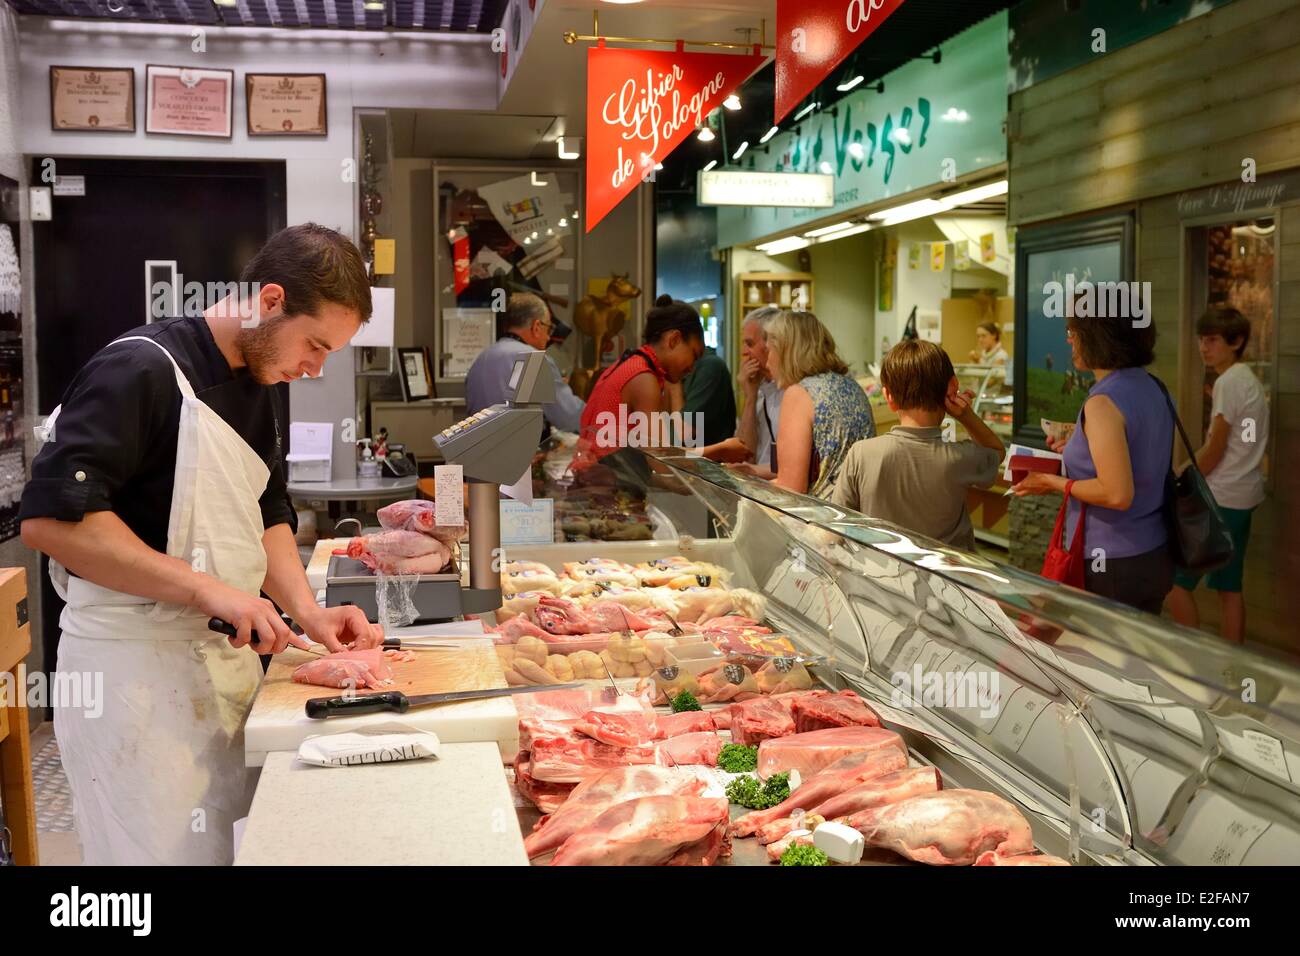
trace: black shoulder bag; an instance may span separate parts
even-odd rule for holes
[[[1170,551],[1176,566],[1197,573],[1205,573],[1226,565],[1234,556],[1234,547],[1230,532],[1208,485],[1196,462],[1195,453],[1165,386],[1157,377],[1151,376],[1164,395],[1175,424],[1190,458],[1190,465],[1179,475],[1175,475],[1172,465],[1165,479],[1164,511],[1169,533]]]

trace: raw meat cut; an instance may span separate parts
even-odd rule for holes
[[[801,733],[833,727],[862,726],[880,726],[879,717],[858,697],[850,692],[846,695],[835,695],[828,697],[805,697],[796,700],[792,706],[796,732]]]
[[[703,839],[694,844],[684,847],[664,865],[670,866],[711,866],[718,858],[731,856],[731,838],[726,826],[721,824],[716,827]]]
[[[627,693],[611,695],[608,687],[582,687],[570,689],[541,691],[515,695],[513,699],[517,710],[521,717],[532,717],[550,720],[576,719],[591,711],[599,711],[603,713],[651,713],[647,695],[640,696]]]
[[[675,859],[683,848],[693,847],[727,825],[729,806],[726,797],[671,796],[649,796],[621,803],[607,810],[585,827],[568,838],[553,859],[552,866],[589,865],[663,865]]]
[[[723,737],[711,732],[697,732],[672,736],[655,744],[656,762],[662,765],[672,766],[681,765],[695,765],[716,766],[720,750],[724,742]]]
[[[972,865],[985,851],[994,850],[1002,857],[1034,852],[1033,836],[1029,823],[1015,806],[1000,797],[983,791],[956,789],[923,794],[900,802],[851,814],[842,821],[862,833],[867,845],[889,849],[918,862],[934,865]]]
[[[766,851],[769,858],[772,862],[777,862],[788,848],[795,845],[802,845],[813,846],[814,842],[812,835],[808,833],[797,837],[787,835],[766,845]]]
[[[537,741],[557,740],[577,744],[582,742],[584,738],[574,730],[577,718],[550,719],[533,717],[521,717],[518,725],[521,750],[532,751]]]
[[[654,743],[634,746],[615,746],[591,739],[572,730],[564,736],[551,732],[557,728],[547,727],[543,736],[532,726],[528,731],[527,743],[530,751],[531,773],[535,779],[550,782],[576,782],[594,770],[631,765],[715,765],[724,739],[714,733],[702,732],[684,734]],[[524,747],[524,725],[521,719],[521,748]]]
[[[784,737],[795,732],[794,720],[784,706],[769,698],[761,697],[735,706],[731,709],[729,726],[734,743],[752,746],[770,738]]]
[[[387,663],[385,651],[379,648],[364,650],[339,652],[316,658],[300,665],[292,672],[291,679],[295,682],[335,688],[378,688],[392,683],[392,672]]]
[[[759,744],[757,772],[760,777],[765,779],[778,772],[797,770],[802,780],[807,780],[843,757],[855,752],[894,747],[906,757],[906,747],[901,737],[892,731],[877,727],[837,727],[784,737],[765,740]]]
[[[696,795],[704,792],[708,784],[705,778],[689,769],[668,768],[655,766],[616,767],[592,774],[581,781],[557,811],[542,820],[534,832],[525,837],[525,849],[531,859],[560,847],[571,835],[589,824],[611,807],[623,802],[650,795]]]
[[[503,596],[502,607],[495,613],[498,626],[517,616],[528,615],[531,624],[531,616],[542,596],[550,592],[539,590],[534,591],[520,591],[507,596]]]
[[[838,795],[863,783],[907,768],[907,756],[894,748],[871,751],[860,751],[849,755],[831,765],[817,775],[803,781],[802,785],[785,801],[769,809],[753,811],[738,818],[732,825],[732,834],[742,837],[749,836],[765,825],[788,816],[800,808],[808,811]]]
[[[1001,856],[996,851],[990,850],[981,854],[974,865],[981,866],[1070,866],[1070,862],[1058,857],[1040,853],[1023,854],[1010,856]]]
[[[450,545],[459,540],[467,529],[465,525],[451,526],[438,526],[435,517],[435,502],[421,499],[408,499],[391,504],[377,511],[377,517],[383,529],[416,532],[435,537],[445,544]]]
[[[578,722],[575,729],[579,732],[605,743],[621,746],[636,746],[688,733],[711,732],[715,729],[712,716],[704,711],[685,712],[677,714],[631,713],[610,713],[593,711],[584,715]]]
[[[520,637],[526,635],[536,637],[543,640],[551,636],[533,623],[525,615],[518,615],[507,620],[503,623],[484,629],[496,636],[493,642],[500,643],[517,643]]]
[[[910,768],[894,771],[858,784],[812,807],[809,811],[827,820],[834,820],[862,810],[899,802],[921,794],[941,790],[941,777],[936,768]],[[796,826],[795,818],[787,816],[761,826],[756,832],[759,842],[766,844],[782,837]],[[811,781],[796,791],[800,797],[811,785]],[[894,755],[893,749],[876,753],[884,755]],[[819,780],[824,773],[813,779]]]
[[[518,792],[545,813],[554,813],[570,795],[576,785],[538,781],[531,776],[529,756],[526,751],[520,751],[514,760],[515,784]]]
[[[433,537],[412,531],[386,531],[352,538],[347,547],[347,556],[364,563],[370,570],[390,574],[440,573],[451,560],[451,552],[447,545]]]
[[[540,600],[533,614],[537,624],[548,633],[553,634],[582,635],[597,630],[579,605],[570,599],[544,595]]]
[[[586,616],[591,625],[590,629],[598,631],[642,631],[652,629],[653,622],[642,617],[621,603],[613,600],[597,600],[587,605],[585,609]]]

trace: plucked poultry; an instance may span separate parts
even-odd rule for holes
[[[623,766],[591,774],[578,784],[557,811],[539,821],[533,832],[525,837],[525,849],[531,859],[558,848],[572,835],[585,827],[610,808],[620,803],[649,795],[695,795],[703,793],[708,784],[704,777],[688,768],[649,766]]]
[[[394,530],[355,537],[350,540],[346,555],[365,564],[370,570],[388,574],[436,574],[441,572],[451,560],[451,552],[446,544],[434,537],[417,532]]]
[[[436,521],[434,500],[409,499],[396,502],[378,510],[376,514],[383,529],[416,532],[437,538],[447,545],[451,545],[458,541],[467,529],[463,524],[458,526],[439,526]]]
[[[392,683],[392,671],[388,665],[390,661],[410,661],[414,656],[414,652],[385,650],[381,648],[346,651],[312,659],[300,665],[292,672],[291,679],[295,682],[335,688],[378,688]]]
[[[563,634],[580,635],[602,630],[610,630],[596,627],[577,602],[566,598],[560,598],[547,595],[540,599],[533,613],[536,622],[541,629],[551,634]]]
[[[897,803],[849,814],[843,822],[862,833],[867,845],[889,849],[918,862],[934,865],[971,865],[986,851],[996,851],[997,856],[1010,857],[1034,852],[1032,831],[1028,822],[1016,807],[1001,797],[983,791],[956,789],[922,794]]]
[[[556,854],[551,864],[556,866],[609,865],[660,865],[675,861],[682,849],[696,846],[720,829],[725,830],[729,809],[728,799],[670,795],[666,796],[647,796],[617,804],[567,839]]]

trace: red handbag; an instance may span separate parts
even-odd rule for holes
[[[1078,521],[1073,539],[1068,549],[1064,545],[1064,532],[1067,512],[1073,480],[1067,482],[1062,503],[1040,573],[1043,577],[1082,589],[1085,585],[1084,530],[1086,518],[1086,504],[1081,503]]]

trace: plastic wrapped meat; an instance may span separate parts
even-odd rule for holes
[[[688,769],[653,766],[623,766],[588,775],[578,784],[557,811],[545,818],[533,832],[525,837],[525,848],[529,858],[535,858],[560,847],[575,833],[584,828],[611,807],[643,796],[677,794],[686,796],[702,794],[709,784],[704,777]]]
[[[862,699],[850,693],[823,697],[808,697],[797,699],[792,706],[796,732],[801,733],[833,727],[862,726],[880,726],[880,720],[877,714],[868,707]]]
[[[839,794],[812,806],[810,812],[827,820],[838,819],[860,811],[899,802],[924,793],[941,790],[941,776],[936,768],[908,768],[891,772],[857,784]],[[784,817],[765,824],[757,829],[756,835],[760,843],[767,844],[783,837],[797,826],[793,817]],[[814,804],[813,794],[806,791],[812,781],[797,790],[805,805]],[[882,755],[894,754],[893,750],[877,752]],[[818,780],[826,774],[819,774],[814,780]]]
[[[679,853],[685,848],[697,846],[721,828],[725,830],[730,805],[725,797],[712,798],[689,796],[648,796],[617,804],[567,839],[555,856],[552,865],[661,865],[678,860]]]
[[[759,776],[765,779],[776,773],[797,769],[802,779],[806,780],[851,753],[894,747],[906,757],[906,746],[899,735],[882,727],[856,727],[833,728],[766,740],[759,744],[757,771]]]
[[[347,548],[348,557],[359,560],[373,571],[389,574],[439,574],[451,561],[451,552],[447,545],[435,538],[412,531],[386,531],[352,538]]]
[[[841,759],[813,777],[804,779],[800,787],[784,802],[766,810],[756,810],[739,817],[732,826],[734,835],[744,837],[775,821],[788,817],[796,809],[809,810],[865,782],[902,770],[907,767],[907,756],[892,748],[883,750],[858,752]]]
[[[417,532],[435,537],[449,546],[458,541],[467,530],[465,525],[453,526],[438,526],[435,517],[435,502],[418,499],[408,499],[391,504],[380,509],[376,514],[381,526],[388,530],[395,530]]]
[[[692,561],[680,556],[655,560],[637,565],[634,571],[643,587],[656,587],[667,586],[670,581],[684,576],[709,579],[701,586],[725,586],[730,574],[720,567],[709,563]]]
[[[348,651],[315,658],[298,666],[292,673],[291,678],[294,682],[337,688],[378,688],[392,683],[392,673],[385,658],[385,653],[380,647],[368,650]]]
[[[758,684],[752,671],[740,664],[726,663],[717,666],[699,674],[697,678],[702,696],[698,698],[704,703],[713,703],[745,699],[759,694]]]
[[[1016,807],[1001,797],[982,791],[959,789],[925,793],[901,802],[851,814],[842,821],[862,833],[867,845],[889,849],[917,862],[933,865],[971,865],[986,851],[995,851],[998,857],[1011,857],[1034,852],[1032,831],[1028,822]]]
[[[766,694],[782,693],[810,689],[813,679],[804,665],[794,657],[776,657],[764,663],[754,675],[760,692]]]

